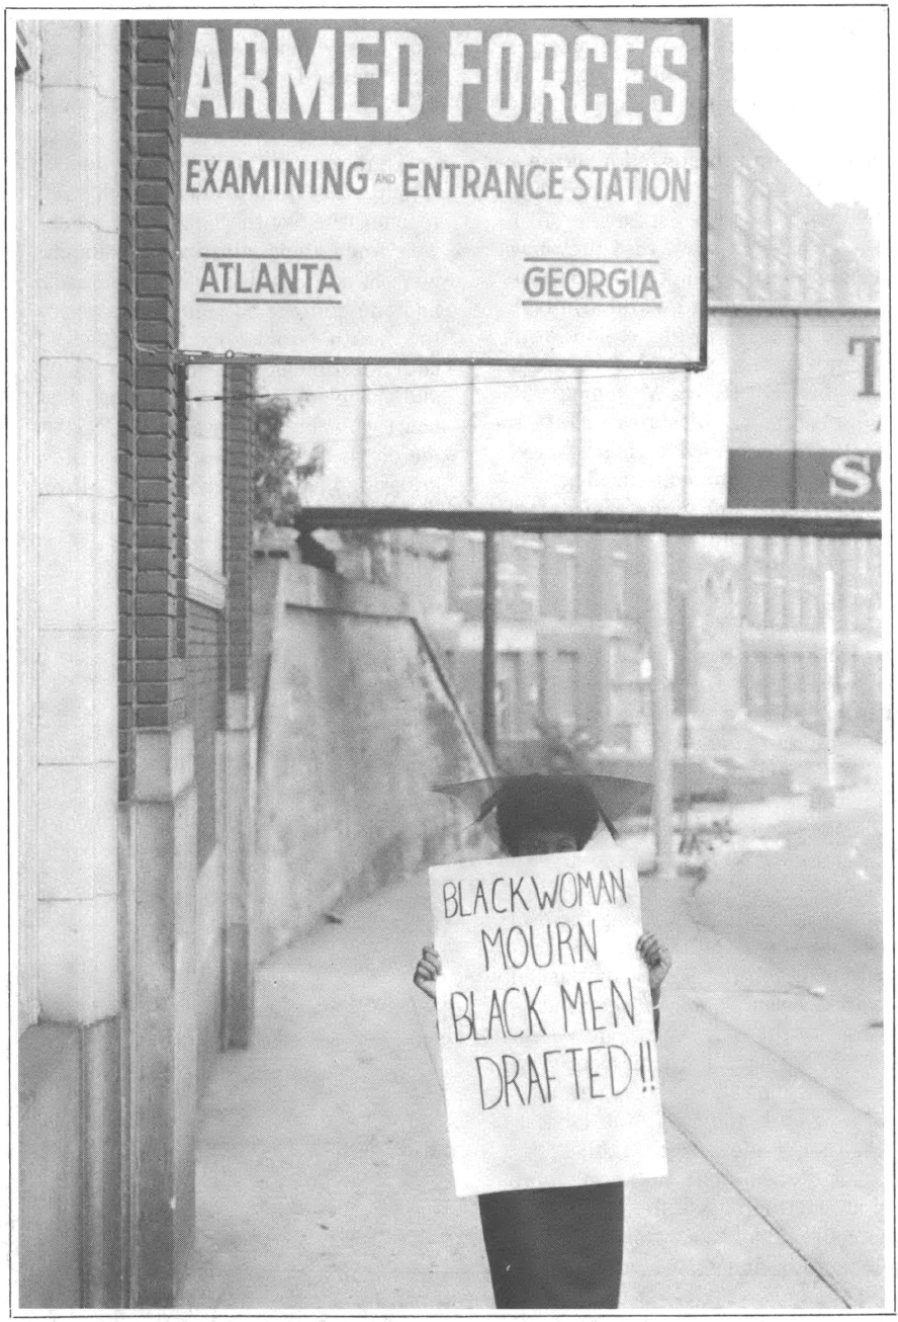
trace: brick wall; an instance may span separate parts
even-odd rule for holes
[[[120,378],[119,415],[120,457],[120,796],[127,799],[133,786],[135,729],[171,728],[186,718],[186,447],[184,433],[183,376],[175,364],[177,268],[177,169],[174,120],[175,62],[174,27],[169,21],[144,21],[121,24],[121,110]]]
[[[122,86],[119,299],[120,357],[119,392],[120,462],[119,565],[120,708],[119,795],[132,810],[119,824],[132,835],[123,844],[124,972],[128,988],[127,1060],[131,1071],[126,1122],[130,1253],[126,1294],[131,1307],[170,1308],[192,1237],[197,1052],[196,943],[196,790],[193,772],[193,733],[187,725],[186,454],[184,373],[177,363],[177,157],[175,127],[175,25],[165,19],[122,23],[119,52]]]
[[[137,289],[134,235],[136,216],[136,168],[133,155],[136,144],[136,98],[137,92],[136,23],[126,21],[120,24],[120,158],[121,200],[119,270],[119,521],[119,799],[128,800],[133,785],[136,665],[135,644],[136,508],[136,379],[135,310]]]

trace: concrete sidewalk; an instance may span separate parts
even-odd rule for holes
[[[258,972],[256,1037],[251,1051],[222,1056],[203,1108],[197,1161],[197,1242],[177,1307],[228,1310],[492,1310],[492,1300],[475,1199],[456,1199],[452,1184],[432,1008],[411,986],[411,971],[430,929],[426,878],[406,880],[350,910],[341,924],[325,924]],[[698,927],[690,918],[689,879],[643,879],[644,920],[671,944],[675,963],[664,994],[661,1055],[670,1173],[666,1179],[629,1183],[622,1310],[835,1310],[883,1307],[881,1037],[862,1031],[859,1014],[801,993],[781,975]]]

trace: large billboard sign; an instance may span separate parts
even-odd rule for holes
[[[805,313],[746,309],[731,319],[729,352],[732,364],[729,440],[728,505],[732,509],[859,510],[881,510],[881,334],[878,314],[862,311]]]
[[[329,362],[450,362],[703,366],[705,361],[705,151],[707,116],[707,25],[705,20],[407,18],[400,12],[384,18],[182,22],[180,30],[181,345],[188,350]]]
[[[304,489],[304,503],[311,521],[339,521],[341,511],[404,513],[481,516],[498,511],[588,528],[594,516],[671,516],[706,520],[757,512],[790,512],[878,520],[881,507],[880,314],[873,309],[712,309],[708,320],[708,369],[702,373],[551,367],[430,367],[275,365],[259,368],[259,390],[290,395],[297,405],[286,429],[304,450],[319,444],[325,463]]]

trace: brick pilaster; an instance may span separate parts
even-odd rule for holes
[[[132,811],[122,815],[129,837],[123,860],[122,983],[126,990],[127,1177],[125,1231],[131,1244],[125,1293],[132,1307],[171,1308],[193,1233],[194,1129],[196,1109],[196,794],[193,731],[186,722],[186,496],[187,452],[183,371],[177,361],[178,152],[176,134],[176,25],[166,20],[125,21],[121,27],[122,103],[120,301],[120,794]]]
[[[135,271],[134,332],[135,341],[136,495],[134,628],[135,643],[135,724],[138,729],[172,728],[186,718],[186,446],[184,434],[183,390],[175,360],[177,341],[177,159],[175,125],[175,31],[172,22],[147,20],[135,23],[136,34],[134,155],[137,163],[132,214]]]
[[[120,24],[120,177],[121,183],[119,276],[119,596],[120,619],[119,648],[119,799],[125,802],[132,794],[134,775],[134,737],[136,686],[134,620],[136,559],[136,359],[135,333],[136,269],[134,238],[136,166],[135,153],[136,117],[136,23],[125,21]]]
[[[177,342],[177,154],[175,124],[175,28],[171,22],[146,20],[121,24],[121,175],[119,444],[120,462],[120,797],[127,800],[133,787],[135,730],[171,728],[186,719],[186,448],[182,373],[175,361]]]
[[[228,693],[247,693],[251,685],[252,539],[252,489],[254,438],[253,433],[253,398],[256,387],[256,368],[248,364],[228,364],[224,370],[224,489],[225,493],[224,554],[225,571],[228,582],[228,598],[226,611],[227,645],[226,685]]]
[[[247,1048],[251,1043],[254,1010],[253,868],[255,757],[255,723],[251,675],[252,549],[253,401],[256,385],[256,370],[249,364],[228,364],[224,372],[224,564],[228,582],[225,653],[225,825],[224,848],[225,906],[222,1043],[227,1048]]]

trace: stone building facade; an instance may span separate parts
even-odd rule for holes
[[[174,130],[175,27],[167,21],[27,20],[17,24],[15,205],[17,361],[16,410],[17,846],[19,1143],[17,1297],[25,1308],[170,1307],[193,1231],[193,1148],[197,1097],[216,1051],[248,1040],[252,983],[246,895],[252,824],[254,722],[250,689],[250,443],[247,408],[191,416],[187,372],[176,352],[177,171]],[[245,368],[205,368],[212,393],[246,395]]]

